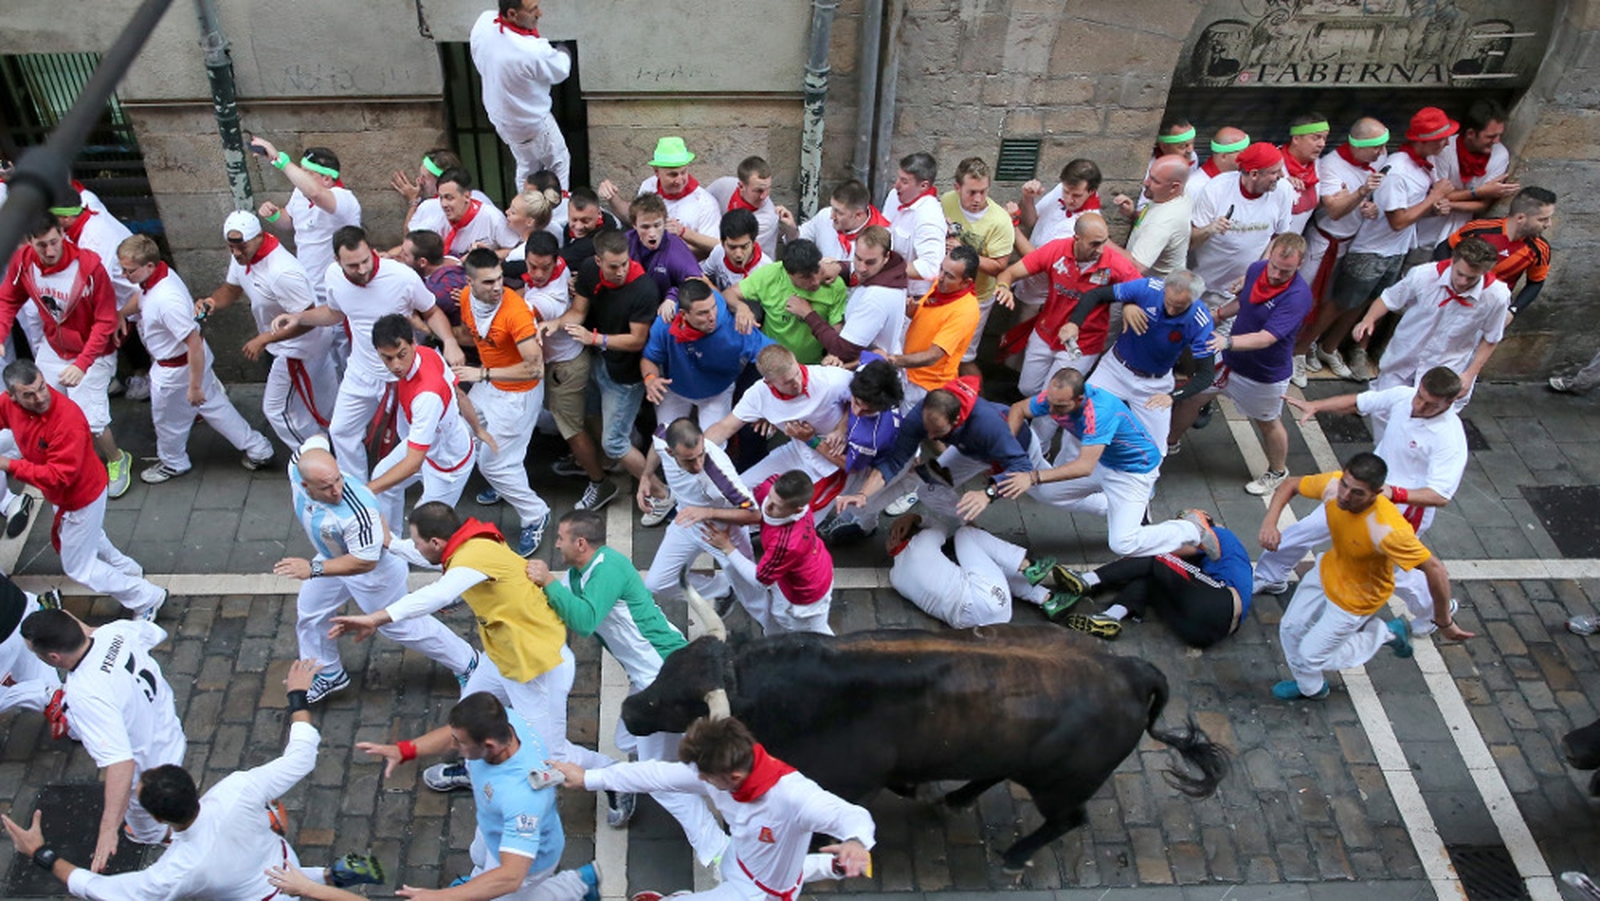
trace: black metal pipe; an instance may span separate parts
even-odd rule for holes
[[[224,151],[225,170],[236,209],[254,210],[253,191],[247,166],[247,153],[242,132],[237,102],[235,78],[228,43],[219,23],[214,0],[195,0],[201,31],[200,45],[203,50],[214,111]]]

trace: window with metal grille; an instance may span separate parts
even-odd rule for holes
[[[515,178],[515,160],[495,131],[483,107],[481,82],[466,42],[439,42],[449,140],[479,184],[479,189],[498,201],[506,202],[521,188],[512,184]],[[579,64],[575,42],[556,42],[572,55],[572,69],[568,78],[552,90],[552,113],[564,135],[572,158],[572,182],[582,185],[589,184],[589,167],[586,111],[579,86]]]
[[[98,54],[89,53],[0,55],[0,157],[15,161],[26,148],[42,144],[73,103],[99,63]],[[72,175],[101,197],[109,209],[135,232],[159,236],[163,231],[133,127],[118,99],[113,95],[100,121],[72,165]]]
[[[1041,139],[1003,138],[997,157],[993,180],[997,182],[1025,182],[1036,178],[1041,150]]]

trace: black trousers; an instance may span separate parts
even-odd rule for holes
[[[1234,597],[1228,586],[1210,576],[1186,560],[1169,554],[1153,556],[1123,558],[1094,570],[1104,589],[1118,591],[1113,600],[1141,618],[1147,611],[1154,611],[1181,641],[1193,647],[1205,649],[1233,632]]]

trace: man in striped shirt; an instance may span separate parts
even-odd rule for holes
[[[1552,222],[1557,198],[1555,194],[1543,188],[1529,186],[1521,190],[1513,199],[1506,217],[1498,219],[1481,219],[1470,221],[1435,247],[1433,259],[1437,262],[1449,259],[1462,240],[1469,237],[1483,238],[1496,250],[1499,259],[1491,272],[1497,280],[1512,289],[1525,274],[1527,280],[1511,300],[1510,311],[1513,316],[1525,309],[1536,299],[1546,279],[1551,261],[1551,248],[1542,235]]]

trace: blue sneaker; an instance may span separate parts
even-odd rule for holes
[[[541,543],[549,522],[549,513],[536,523],[521,528],[517,548],[517,553],[524,558],[531,556],[538,548]]]
[[[599,901],[600,897],[597,868],[594,861],[584,865],[576,871],[586,887],[583,901]]]
[[[1396,617],[1388,622],[1387,627],[1394,637],[1384,644],[1393,650],[1396,656],[1401,659],[1407,659],[1412,657],[1414,652],[1409,621],[1403,617]]]
[[[488,506],[497,504],[501,501],[501,497],[493,487],[487,487],[475,496],[476,502],[481,505]]]
[[[1290,679],[1276,683],[1272,689],[1272,694],[1280,700],[1290,701],[1295,700],[1322,700],[1328,697],[1330,692],[1329,685],[1325,681],[1318,691],[1309,695],[1303,694],[1295,680]]]
[[[327,877],[330,884],[336,887],[343,888],[367,884],[382,885],[385,880],[384,870],[379,860],[375,856],[352,853],[335,859],[327,869]]]
[[[480,653],[475,651],[469,664],[465,670],[456,674],[456,678],[461,688],[465,689],[468,682],[480,663]]]

